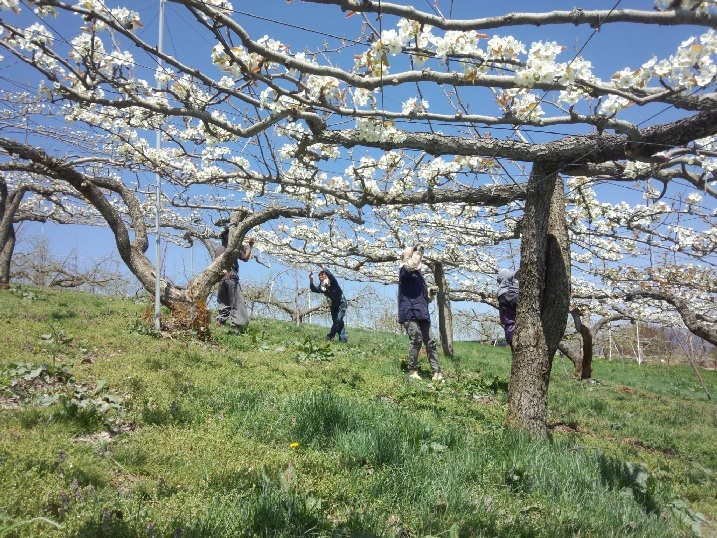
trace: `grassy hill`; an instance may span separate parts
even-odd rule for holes
[[[717,412],[688,367],[639,366],[629,361],[596,361],[594,383],[571,381],[557,358],[550,387],[551,440],[535,441],[502,428],[510,366],[510,350],[469,343],[457,343],[455,359],[442,358],[447,383],[409,382],[404,374],[407,337],[350,329],[348,345],[323,343],[324,328],[256,319],[244,335],[214,327],[211,341],[200,342],[185,335],[159,337],[145,316],[152,307],[146,302],[32,288],[0,290],[0,536],[203,536],[504,537],[715,536],[717,532]],[[712,394],[717,393],[717,373],[701,372]]]

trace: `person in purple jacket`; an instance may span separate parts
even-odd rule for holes
[[[410,346],[408,356],[408,379],[420,379],[418,357],[422,344],[425,345],[430,366],[433,373],[433,381],[443,381],[443,374],[438,359],[436,338],[432,330],[428,306],[430,299],[428,286],[421,272],[422,260],[424,247],[418,244],[412,247],[407,247],[402,254],[402,262],[399,269],[398,300],[398,320],[404,327],[409,337]]]
[[[506,269],[501,269],[497,277],[498,287],[497,293],[499,306],[499,313],[500,323],[503,327],[506,341],[512,349],[513,347],[513,337],[515,329],[516,317],[516,312],[519,288],[518,277],[518,272]]]

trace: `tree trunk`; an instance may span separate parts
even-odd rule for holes
[[[592,362],[594,355],[594,340],[597,334],[604,326],[609,324],[614,321],[628,319],[622,314],[615,314],[601,318],[590,328],[583,324],[582,319],[582,314],[579,308],[575,307],[570,312],[572,316],[575,327],[582,340],[582,348],[581,353],[576,353],[565,343],[561,342],[559,348],[571,361],[574,365],[574,376],[578,379],[590,379],[592,376]],[[612,347],[612,337],[610,332],[609,354],[611,359]]]
[[[9,288],[10,272],[12,257],[16,240],[15,232],[12,226],[0,251],[0,289],[5,289]]]
[[[540,163],[534,163],[528,185],[525,210],[521,231],[520,293],[517,310],[516,329],[513,345],[513,354],[506,425],[526,431],[535,436],[547,436],[547,398],[552,361],[567,324],[570,293],[570,258],[567,227],[565,217],[565,197],[563,180],[556,172],[556,168]]]
[[[5,289],[9,287],[10,270],[11,261],[14,250],[16,239],[13,221],[22,200],[28,189],[22,187],[10,193],[4,177],[0,177],[0,287]]]
[[[442,262],[435,262],[434,267],[434,276],[435,282],[438,288],[436,297],[439,321],[439,333],[442,349],[444,356],[453,357],[453,333],[452,316],[449,291],[447,281],[446,281],[444,268]]]
[[[579,363],[575,363],[575,377],[578,379],[590,379],[592,375],[592,365],[594,344],[593,341],[593,332],[582,321],[582,314],[578,308],[574,308],[569,312],[572,316],[575,328],[582,337],[582,348],[581,359]]]
[[[568,358],[574,366],[574,377],[582,376],[582,354],[572,349],[565,341],[561,341],[558,347],[559,351],[561,351],[563,355],[568,357]],[[565,372],[568,377],[569,375],[566,367]]]

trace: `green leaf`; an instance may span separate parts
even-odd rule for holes
[[[121,404],[124,400],[125,399],[121,396],[116,394],[108,394],[104,396],[104,400],[111,403],[117,404]]]
[[[55,394],[49,395],[50,394],[46,394],[42,396],[38,402],[39,405],[43,407],[47,407],[54,404],[58,402],[59,398],[59,394]]]
[[[41,366],[41,367],[31,371],[30,373],[25,376],[24,377],[25,380],[30,380],[35,379],[42,375],[42,374],[45,370],[45,368]]]

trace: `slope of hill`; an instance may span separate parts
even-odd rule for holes
[[[156,335],[147,320],[148,303],[83,294],[17,287],[0,292],[0,536],[404,536],[595,536],[715,536],[717,511],[717,410],[688,368],[648,366],[619,361],[595,361],[595,382],[582,383],[569,379],[556,359],[550,390],[552,438],[537,442],[502,427],[510,368],[510,350],[458,342],[455,359],[442,358],[447,382],[407,381],[405,370],[406,337],[350,329],[348,345],[323,342],[324,328],[308,325],[299,327],[273,320],[254,320],[245,334],[215,327],[208,343],[195,340],[189,335]],[[717,392],[717,372],[702,372],[712,393]]]

